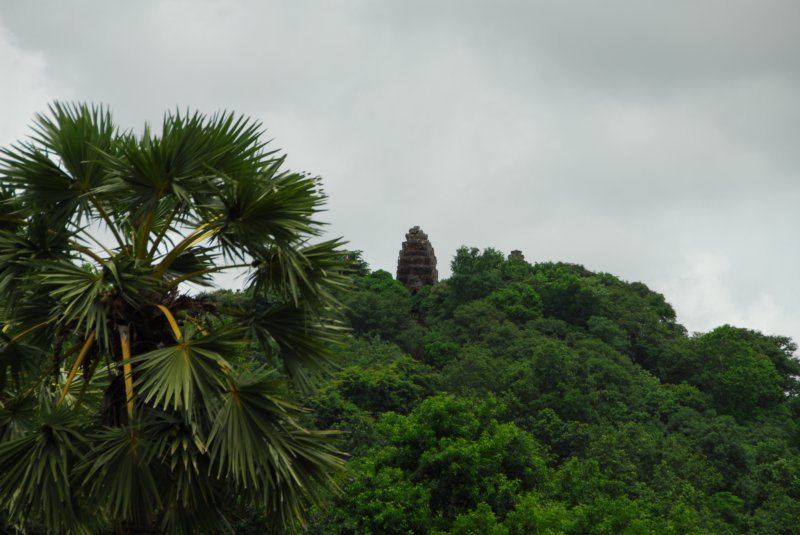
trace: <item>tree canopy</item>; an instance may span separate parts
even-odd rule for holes
[[[350,302],[376,304],[352,307],[348,313],[355,337],[343,354],[343,369],[313,398],[318,425],[346,431],[339,444],[353,454],[342,480],[344,491],[319,508],[305,532],[314,534],[423,533],[520,535],[531,533],[564,534],[611,533],[796,534],[800,505],[800,406],[797,389],[800,368],[791,339],[727,325],[689,336],[664,297],[641,283],[629,283],[607,273],[595,273],[579,265],[549,262],[529,263],[518,256],[505,257],[495,249],[463,248],[456,251],[452,277],[411,296],[380,271],[358,275]],[[414,317],[413,327],[399,320]]]

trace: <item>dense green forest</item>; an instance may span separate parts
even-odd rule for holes
[[[800,532],[800,450],[798,380],[800,369],[791,339],[726,325],[702,334],[688,334],[663,296],[640,283],[628,283],[608,273],[594,273],[576,264],[527,262],[492,249],[460,248],[452,262],[452,277],[412,295],[388,273],[356,261],[355,290],[346,297],[347,317],[353,331],[335,375],[310,401],[317,427],[341,430],[338,447],[351,455],[339,482],[342,491],[316,509],[305,529],[308,534],[427,533],[477,534],[740,533],[778,534]],[[239,532],[258,532],[261,516],[240,524]]]

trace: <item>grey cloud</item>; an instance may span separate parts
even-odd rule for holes
[[[800,6],[792,0],[547,2],[466,0],[386,2],[358,1],[325,2],[185,1],[123,3],[88,1],[39,5],[1,0],[0,20],[17,54],[40,60],[38,73],[30,77],[42,96],[32,100],[13,93],[6,109],[40,111],[43,96],[108,102],[123,125],[136,128],[143,120],[158,121],[164,109],[189,106],[207,111],[228,107],[263,120],[292,167],[322,174],[330,197],[330,233],[347,237],[375,267],[393,271],[404,232],[417,223],[431,236],[444,276],[451,256],[460,244],[523,250],[529,260],[567,260],[643,282],[665,292],[691,330],[703,330],[725,321],[746,322],[770,332],[781,330],[800,338],[795,242],[798,225],[800,110],[800,35],[795,28]]]

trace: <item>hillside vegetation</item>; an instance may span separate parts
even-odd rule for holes
[[[688,334],[663,296],[640,284],[566,263],[531,263],[493,251],[461,248],[452,261],[452,278],[412,295],[386,271],[372,271],[356,262],[355,290],[346,298],[353,337],[341,353],[341,369],[311,400],[317,427],[342,430],[338,446],[352,455],[340,482],[343,491],[317,510],[305,532],[324,534],[450,533],[454,534],[703,533],[797,533],[800,514],[800,436],[798,425],[798,364],[791,339],[726,325],[703,334]]]

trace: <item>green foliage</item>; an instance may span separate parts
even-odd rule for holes
[[[784,400],[786,391],[794,388],[795,374],[792,370],[797,363],[786,354],[786,346],[782,346],[783,340],[777,337],[765,337],[760,334],[726,325],[718,328],[709,333],[686,340],[669,352],[662,367],[666,378],[674,381],[685,380],[711,395],[717,410],[741,418],[751,417],[762,410],[776,406]],[[779,372],[777,366],[781,367],[783,373]]]
[[[355,278],[361,290],[397,298],[370,305],[384,324],[355,331],[366,339],[352,344],[342,357],[344,365],[318,401],[318,423],[344,429],[343,446],[354,454],[343,482],[344,492],[316,513],[306,533],[469,533],[522,534],[653,533],[680,534],[794,533],[800,492],[800,437],[796,347],[788,338],[725,326],[689,338],[664,297],[640,283],[627,283],[611,275],[564,263],[529,264],[517,256],[504,259],[498,251],[460,248],[453,262],[453,277],[406,300],[387,274],[378,272]],[[402,342],[403,318],[414,318],[418,346]]]
[[[423,399],[432,393],[432,384],[434,380],[428,367],[404,355],[397,360],[383,367],[372,369],[364,369],[353,367],[344,370],[338,375],[334,385],[342,395],[361,409],[373,413],[392,412],[407,413]]]
[[[365,336],[371,336],[378,335],[387,340],[391,340],[410,323],[411,295],[403,285],[392,277],[388,272],[380,270],[356,279],[356,289],[347,299],[347,316],[354,331]]]
[[[72,468],[83,450],[87,448],[86,422],[82,415],[53,405],[52,400],[47,399],[40,405],[30,428],[16,438],[2,442],[0,448],[0,488],[16,490],[7,494],[4,504],[8,518],[21,528],[31,525],[35,529],[50,532],[57,526],[64,526],[81,531],[81,505],[73,493]]]
[[[304,516],[304,510],[326,492],[342,462],[327,433],[300,426],[306,414],[296,401],[330,365],[343,331],[336,317],[338,298],[348,286],[346,255],[339,240],[319,241],[323,225],[315,218],[325,201],[318,178],[283,170],[284,157],[266,149],[260,124],[232,114],[167,113],[158,132],[148,126],[139,134],[119,131],[106,108],[57,103],[35,119],[32,137],[0,151],[0,467],[0,529],[24,532],[232,532],[228,517],[243,506],[263,510],[273,529],[290,528]],[[213,273],[241,269],[249,283],[247,291],[215,298],[186,293],[191,287],[209,287]]]
[[[460,247],[451,263],[452,276],[448,281],[448,285],[451,291],[450,300],[455,306],[486,297],[502,285],[502,267],[504,263],[504,256],[498,251],[491,248],[484,249],[482,252],[475,248]]]
[[[518,492],[538,487],[546,477],[547,469],[538,446],[529,436],[512,424],[502,424],[497,421],[499,407],[491,400],[477,405],[451,396],[435,396],[426,400],[407,417],[388,412],[378,424],[378,432],[382,437],[365,458],[370,461],[365,464],[355,463],[352,468],[355,476],[346,486],[343,496],[348,496],[346,509],[364,511],[364,504],[385,504],[387,495],[412,492],[416,500],[423,499],[415,511],[425,511],[424,523],[414,522],[419,527],[443,529],[464,511],[491,505],[491,510],[504,512],[514,507],[514,497]],[[347,525],[340,507],[321,523],[326,526],[337,525],[333,532],[382,533],[385,525],[376,525],[375,511],[356,520],[356,524]],[[463,529],[482,520],[462,518],[455,523]]]
[[[397,343],[409,352],[413,352],[420,343],[420,328],[412,318],[412,296],[406,288],[386,271],[379,270],[355,278],[355,288],[344,301],[346,308],[346,315],[354,332],[362,336],[375,337]]]
[[[508,514],[503,525],[508,528],[509,535],[523,535],[531,533],[540,533],[544,535],[559,535],[574,532],[577,519],[569,510],[567,506],[560,502],[551,502],[544,500],[538,493],[531,493],[520,496],[515,509]]]
[[[454,535],[470,535],[479,533],[489,535],[508,535],[508,529],[498,523],[495,515],[490,506],[485,503],[480,503],[476,509],[465,514],[459,515],[454,521],[451,528],[447,533]]]
[[[486,298],[487,302],[495,306],[509,318],[517,322],[525,322],[542,316],[543,307],[542,300],[533,288],[522,283],[512,283],[500,289],[495,291]]]
[[[359,477],[351,481],[346,490],[348,497],[346,503],[334,502],[336,506],[325,515],[317,519],[314,532],[322,534],[389,534],[406,535],[428,532],[430,524],[429,494],[423,485],[412,482],[401,469],[377,465],[369,460],[359,463],[354,463],[353,470],[357,471]]]
[[[581,266],[558,263],[556,264],[537,264],[534,268],[532,283],[533,287],[542,298],[544,315],[555,317],[571,323],[583,326],[599,307],[601,287],[593,281],[590,273]]]

